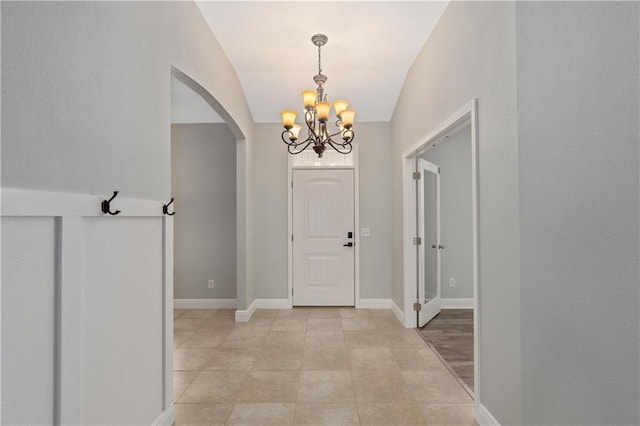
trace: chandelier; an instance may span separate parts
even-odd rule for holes
[[[329,116],[332,105],[328,102],[323,86],[328,78],[322,74],[321,59],[321,47],[327,43],[328,37],[323,34],[316,34],[311,39],[312,43],[318,47],[318,74],[312,78],[317,85],[316,90],[307,90],[302,93],[304,105],[304,119],[307,129],[307,138],[299,142],[299,136],[302,126],[295,123],[297,112],[290,110],[281,111],[284,130],[282,134],[282,140],[287,145],[289,154],[298,154],[304,151],[309,145],[313,144],[313,149],[321,159],[327,143],[337,152],[343,154],[349,154],[352,150],[351,142],[354,138],[353,126],[355,111],[348,108],[348,101],[340,100],[332,102],[336,117],[334,134],[328,127]],[[342,141],[332,139],[339,136]]]

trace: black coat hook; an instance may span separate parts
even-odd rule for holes
[[[114,191],[114,192],[112,196],[109,200],[103,200],[101,204],[101,209],[103,213],[113,215],[117,215],[121,213],[120,209],[115,211],[116,212],[112,212],[110,206],[110,202],[118,195],[118,191]]]
[[[167,204],[163,205],[163,214],[171,216],[175,215],[175,211],[170,213],[168,211],[168,207],[174,202],[174,198],[171,198],[170,202]]]

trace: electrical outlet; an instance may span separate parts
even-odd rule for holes
[[[360,236],[363,237],[370,237],[370,228],[366,227],[360,229]]]
[[[214,287],[214,280],[212,279],[213,280],[208,280],[208,288],[213,289]]]
[[[455,287],[456,285],[455,278],[449,278],[449,286],[451,287]]]

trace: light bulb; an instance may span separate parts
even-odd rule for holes
[[[319,102],[315,104],[316,114],[317,114],[317,118],[320,122],[324,122],[328,119],[330,111],[331,106],[332,105],[327,102],[322,101],[324,102]]]
[[[318,96],[316,91],[312,90],[307,90],[303,92],[302,91],[302,95],[305,109],[308,109],[313,107],[316,101],[317,97]]]
[[[300,131],[302,127],[302,126],[298,124],[294,124],[292,128],[290,130],[291,135],[290,138],[291,141],[294,141],[298,139]]]
[[[341,120],[344,127],[344,128],[349,129],[353,126],[354,122],[355,110],[346,109],[342,111],[341,116]]]
[[[297,114],[295,111],[289,110],[284,110],[281,112],[282,118],[283,126],[288,130],[292,128],[294,125]]]
[[[337,100],[333,103],[336,115],[336,116],[340,117],[341,113],[348,107],[348,102],[344,100]]]

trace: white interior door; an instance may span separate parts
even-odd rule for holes
[[[439,313],[441,309],[441,250],[443,249],[440,232],[440,174],[438,166],[423,159],[418,158],[417,163],[417,168],[420,173],[417,192],[418,206],[418,231],[421,241],[418,247],[418,302],[422,305],[422,309],[418,312],[418,326],[422,327]]]
[[[354,178],[352,169],[317,170],[293,169],[292,207],[293,229],[293,306],[354,306],[355,299],[354,210]]]

